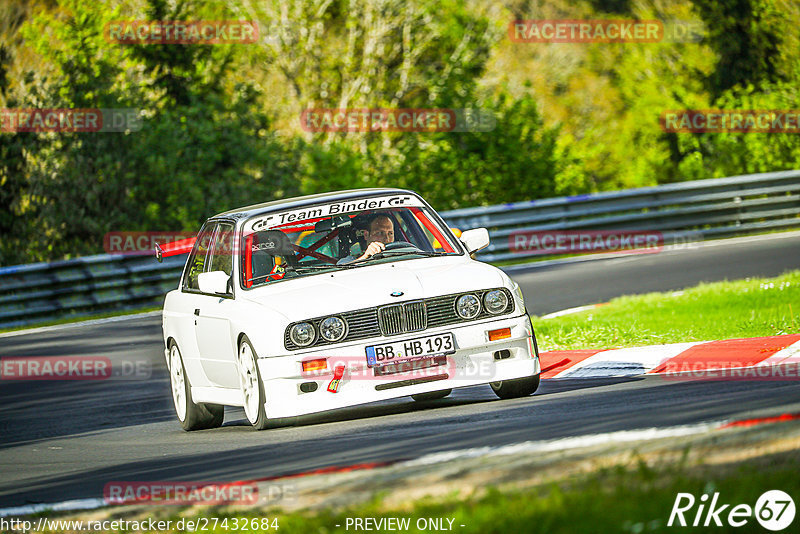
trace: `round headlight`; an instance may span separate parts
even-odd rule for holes
[[[320,335],[326,340],[332,342],[338,341],[345,336],[346,328],[345,322],[338,317],[329,317],[320,322]]]
[[[508,305],[508,299],[505,293],[500,290],[493,290],[486,293],[483,299],[484,306],[489,313],[496,314],[505,311]]]
[[[304,321],[303,323],[299,323],[293,326],[290,331],[290,337],[293,343],[299,346],[306,346],[310,345],[315,341],[316,333],[313,325]]]
[[[480,300],[474,295],[468,294],[466,295],[461,295],[456,302],[456,310],[459,316],[465,319],[471,319],[476,317],[480,312]]]

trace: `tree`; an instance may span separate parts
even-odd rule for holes
[[[716,68],[708,80],[713,97],[719,97],[723,92],[736,86],[746,87],[749,83],[755,85],[785,80],[786,60],[782,48],[787,38],[790,28],[785,22],[788,14],[795,14],[790,19],[797,20],[798,5],[794,2],[782,0],[692,0],[696,10],[708,27],[708,39],[717,56]]]
[[[122,108],[138,110],[142,129],[117,133],[97,132],[19,133],[12,138],[23,147],[12,144],[0,149],[10,152],[15,169],[7,164],[0,176],[14,175],[20,188],[17,200],[27,211],[25,246],[8,259],[19,261],[54,259],[102,251],[103,236],[110,231],[195,231],[206,217],[234,206],[263,201],[294,192],[296,156],[273,137],[267,115],[257,108],[257,94],[247,82],[231,82],[230,44],[195,50],[203,45],[143,45],[134,47],[106,42],[102,34],[106,23],[119,17],[119,10],[100,3],[89,6],[79,0],[65,0],[58,11],[42,10],[21,28],[27,46],[41,58],[19,106],[39,108]],[[168,9],[162,0],[149,0],[149,14],[173,21],[178,17],[203,18],[203,9],[220,9],[187,3]]]

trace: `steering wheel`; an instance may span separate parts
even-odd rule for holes
[[[412,243],[405,241],[395,241],[390,243],[386,244],[384,250],[389,251],[402,248],[413,248],[419,250],[419,247],[418,247]]]

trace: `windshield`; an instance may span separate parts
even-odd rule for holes
[[[250,220],[243,226],[241,262],[242,287],[251,288],[295,278],[346,269],[352,269],[383,262],[461,253],[450,232],[441,226],[431,212],[418,198],[407,194],[330,203],[260,216]],[[374,241],[381,244],[370,246]]]

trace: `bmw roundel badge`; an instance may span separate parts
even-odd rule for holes
[[[401,291],[395,291],[391,293],[392,298],[393,297],[399,297],[405,294]]]

